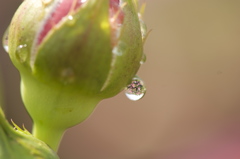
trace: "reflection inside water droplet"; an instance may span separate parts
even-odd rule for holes
[[[144,84],[143,80],[142,80],[137,76],[135,76],[132,80],[132,81],[125,89],[125,94],[128,98],[129,99],[133,101],[135,101],[139,100],[144,96],[146,92],[146,88]]]
[[[21,63],[25,62],[27,59],[27,55],[28,51],[27,48],[27,44],[22,44],[24,45],[19,45],[16,50],[16,56]]]
[[[2,41],[3,46],[4,50],[8,53],[9,49],[8,44],[8,38],[9,30],[8,27],[4,34]]]

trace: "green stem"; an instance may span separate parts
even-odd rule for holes
[[[58,151],[58,148],[61,141],[63,135],[65,131],[63,130],[55,129],[51,127],[46,127],[40,124],[34,123],[33,128],[33,136],[34,136],[39,139],[46,143],[47,144],[56,152]]]

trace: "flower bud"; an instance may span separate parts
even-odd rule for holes
[[[48,147],[45,143],[33,137],[27,130],[23,130],[16,126],[16,130],[13,129],[6,120],[3,113],[1,107],[0,109],[0,158],[3,159],[37,159],[35,158],[42,159],[58,159],[58,157],[55,152]]]
[[[135,75],[140,66],[140,62],[143,56],[143,43],[141,30],[136,1],[130,0],[25,0],[15,14],[9,28],[8,45],[11,59],[20,72],[21,76],[21,90],[24,103],[28,111],[35,123],[40,129],[53,129],[64,130],[69,127],[77,124],[87,118],[100,100],[114,96],[124,89]]]

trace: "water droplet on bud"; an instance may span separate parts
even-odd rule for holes
[[[71,27],[72,26],[76,23],[76,21],[72,15],[68,15],[70,16],[67,16],[68,21],[67,25],[68,23]]]
[[[139,100],[144,96],[146,92],[146,88],[142,79],[141,79],[137,76],[135,76],[132,80],[132,81],[125,89],[125,94],[127,97],[129,99],[133,101],[135,101]]]
[[[69,15],[68,18],[69,20],[73,20],[73,16]]]
[[[25,62],[27,59],[28,50],[27,49],[27,44],[22,44],[24,45],[19,45],[16,50],[16,56],[21,63]]]
[[[113,54],[120,56],[122,56],[124,52],[127,47],[125,43],[121,41],[119,41],[117,45],[113,48],[112,53],[113,51]]]
[[[141,65],[145,63],[147,58],[146,59],[146,54],[143,54],[142,58],[140,62]]]
[[[142,18],[142,16],[139,12],[138,16],[139,16],[140,27],[143,41],[146,37],[147,35],[147,27],[145,23]]]
[[[3,46],[4,50],[8,53],[9,49],[8,44],[8,38],[9,30],[8,27],[4,34],[2,41]]]
[[[49,5],[52,1],[53,0],[41,0],[42,2],[45,6]]]
[[[74,71],[70,68],[66,68],[62,70],[60,74],[61,78],[61,81],[65,84],[69,84],[74,82],[75,80],[75,75]]]

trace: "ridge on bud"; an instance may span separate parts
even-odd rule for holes
[[[13,63],[19,71],[21,76],[21,94],[25,105],[34,122],[34,135],[46,142],[57,151],[58,143],[54,141],[60,140],[65,129],[81,122],[87,118],[92,112],[97,104],[102,100],[114,96],[120,92],[128,85],[139,69],[143,54],[143,42],[140,19],[136,7],[136,0],[55,0],[48,1],[37,0],[25,0],[16,12],[9,27],[8,44],[10,57]],[[49,139],[49,134],[52,134],[52,139]]]

